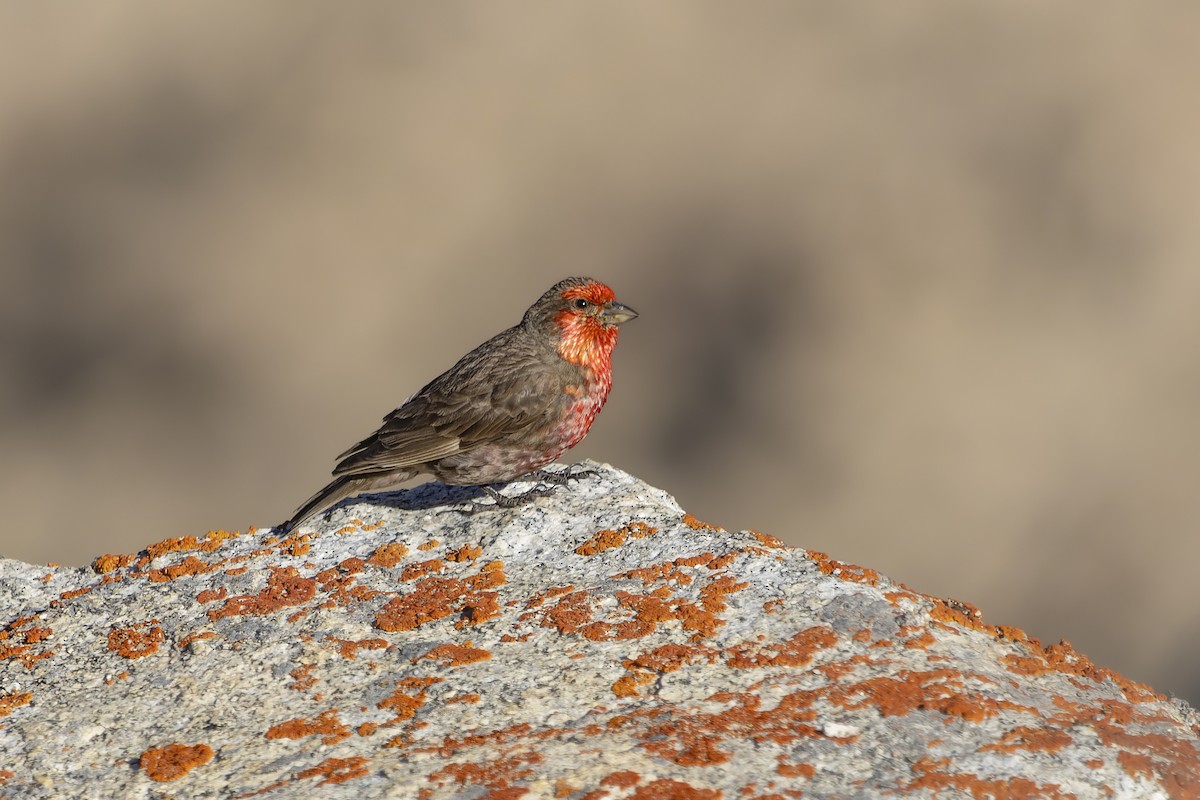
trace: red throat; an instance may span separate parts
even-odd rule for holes
[[[562,336],[557,348],[559,354],[570,362],[602,374],[611,373],[611,355],[618,338],[618,328],[604,326],[591,317],[577,317],[565,311],[557,321],[562,329]]]
[[[618,339],[618,329],[614,326],[605,326],[593,315],[577,312],[568,308],[557,315],[555,321],[561,330],[561,338],[557,350],[561,356],[572,363],[592,370],[602,376],[611,376],[611,355]],[[599,306],[615,300],[615,295],[609,287],[601,283],[594,282],[583,286],[572,287],[563,293],[563,298],[569,302],[578,298],[584,298]]]

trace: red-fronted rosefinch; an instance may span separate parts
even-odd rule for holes
[[[449,485],[480,485],[509,482],[549,464],[584,438],[609,395],[612,379],[611,355],[618,339],[618,325],[638,316],[634,310],[616,301],[611,288],[591,278],[574,277],[556,283],[527,310],[521,322],[481,344],[385,417],[380,429],[341,455],[333,481],[297,510],[285,527],[289,530],[348,497],[385,490],[424,472]]]

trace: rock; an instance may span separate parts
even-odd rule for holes
[[[920,797],[1089,798],[1195,798],[1200,790],[1200,721],[1193,710],[1092,663],[1065,644],[1044,647],[1017,629],[987,625],[968,604],[929,597],[863,568],[792,548],[765,534],[719,530],[686,514],[668,495],[610,467],[591,464],[599,472],[523,507],[460,512],[475,493],[434,484],[354,502],[282,539],[268,529],[167,540],[133,556],[102,556],[84,570],[0,562],[0,798],[210,797],[739,799]]]

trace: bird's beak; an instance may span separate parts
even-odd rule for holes
[[[603,323],[611,325],[619,325],[637,317],[638,313],[633,309],[621,303],[612,301],[605,304],[599,316]]]

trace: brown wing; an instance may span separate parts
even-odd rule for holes
[[[506,331],[481,345],[387,416],[379,430],[342,454],[334,475],[362,475],[420,466],[489,443],[509,441],[520,442],[555,422],[568,378],[564,369],[571,366],[557,357],[550,358],[514,328]]]

